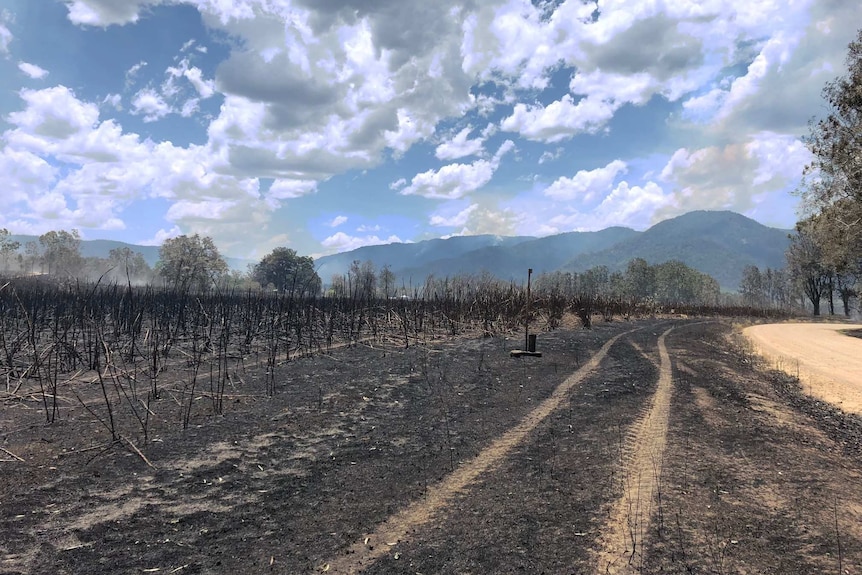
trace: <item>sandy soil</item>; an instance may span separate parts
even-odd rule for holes
[[[791,375],[798,375],[806,392],[819,399],[832,403],[849,413],[862,414],[862,339],[849,336],[844,332],[862,329],[861,324],[783,323],[760,325],[747,328],[743,332],[753,344],[758,353],[767,358],[777,368]]]
[[[608,522],[600,539],[601,547],[598,553],[598,573],[612,575],[639,572],[642,566],[644,541],[653,515],[660,485],[666,440],[670,402],[673,389],[671,363],[665,340],[672,328],[664,332],[657,341],[661,360],[658,385],[646,411],[629,432],[623,454],[623,469],[621,474],[623,495],[614,505]]]

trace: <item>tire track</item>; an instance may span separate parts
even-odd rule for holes
[[[669,328],[658,338],[658,346],[660,358],[659,379],[656,390],[644,414],[632,427],[626,435],[622,456],[622,480],[623,494],[610,511],[608,522],[598,540],[599,548],[596,572],[605,575],[619,575],[638,572],[643,558],[643,543],[660,496],[663,458],[666,444],[670,403],[672,392],[672,376],[670,359],[664,339],[673,328]]]
[[[409,505],[391,516],[378,526],[376,530],[351,546],[344,554],[320,566],[317,570],[331,573],[357,573],[390,552],[396,552],[398,542],[405,542],[409,534],[419,526],[430,521],[458,495],[481,475],[494,467],[527,437],[530,432],[561,404],[573,387],[579,384],[594,371],[616,341],[621,337],[637,330],[630,330],[610,338],[586,364],[570,376],[553,391],[551,395],[525,416],[520,423],[496,439],[473,459],[463,464],[437,484],[429,487],[426,497]]]

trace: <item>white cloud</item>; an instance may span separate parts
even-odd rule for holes
[[[361,233],[367,233],[371,232],[372,233],[381,231],[381,225],[375,225],[371,226],[367,225],[361,225],[356,228],[356,232]]]
[[[622,75],[605,73],[598,70],[590,73],[577,73],[570,82],[570,89],[573,94],[585,94],[576,101],[570,93],[546,106],[517,103],[512,114],[501,122],[501,128],[506,131],[515,132],[528,139],[550,143],[563,141],[579,133],[594,133],[601,129],[614,115],[619,108],[628,103],[637,105],[645,103],[655,87],[653,79],[647,74]]]
[[[9,45],[13,39],[13,36],[6,24],[11,17],[10,13],[3,11],[5,12],[0,13],[0,53],[9,53]]]
[[[389,189],[394,191],[399,189],[402,188],[407,185],[407,182],[405,178],[399,178],[398,180],[394,181],[389,184]]]
[[[4,147],[0,149],[0,169],[5,176],[1,204],[4,222],[15,222],[16,229],[37,233],[62,228],[123,229],[125,211],[135,202],[145,202],[152,197],[170,202],[164,218],[180,228],[213,236],[224,247],[263,238],[272,208],[260,193],[258,180],[254,178],[236,178],[218,173],[217,161],[202,145],[179,148],[168,142],[157,144],[133,134],[125,134],[113,120],[99,121],[99,106],[79,100],[69,88],[58,86],[39,91],[21,90],[20,95],[25,105],[24,110],[10,114],[7,119],[14,126],[3,134]],[[52,167],[45,158],[65,163],[62,172]]]
[[[627,171],[627,164],[620,160],[615,160],[604,167],[591,170],[580,170],[571,178],[561,177],[544,190],[544,195],[557,200],[579,200],[583,202],[588,202],[598,195],[603,195],[611,189],[617,176]]]
[[[800,180],[803,166],[810,160],[810,153],[801,141],[794,136],[764,131],[753,134],[742,141],[721,146],[711,146],[694,150],[680,149],[673,154],[662,171],[661,180],[667,183],[674,197],[674,202],[662,211],[662,215],[668,217],[696,209],[726,209],[748,214],[758,205],[758,196],[793,190]],[[783,200],[786,204],[790,198],[786,195]]]
[[[486,185],[492,178],[496,168],[489,160],[478,160],[470,164],[451,164],[444,166],[438,170],[429,170],[413,177],[411,184],[401,191],[401,195],[417,195],[432,199],[457,199]]]
[[[12,135],[24,136],[29,133],[36,137],[62,139],[91,128],[97,122],[99,114],[98,107],[92,104],[81,102],[69,88],[61,85],[42,90],[22,90],[18,93],[26,105],[26,110],[12,113],[8,116],[9,122],[17,126],[18,130]]]
[[[273,182],[267,193],[267,198],[274,200],[283,200],[296,198],[313,193],[317,190],[317,181],[309,180],[278,179]]]
[[[178,226],[174,226],[167,230],[163,229],[159,229],[154,236],[148,239],[138,241],[137,244],[145,246],[161,246],[166,240],[174,238],[184,234]]]
[[[23,62],[19,62],[18,67],[22,72],[32,79],[41,79],[48,75],[48,71],[36,65],[21,61]]]
[[[164,117],[173,111],[172,107],[166,102],[160,94],[151,88],[146,88],[139,91],[132,99],[132,108],[131,113],[135,115],[144,115],[144,122],[151,122],[156,121]]]
[[[502,145],[492,160],[478,160],[470,164],[451,164],[444,166],[438,170],[429,170],[414,176],[409,186],[401,190],[400,195],[418,195],[432,199],[457,199],[486,185],[492,178],[499,165],[500,161],[505,154],[514,149],[514,143],[510,140],[506,140]]]
[[[167,81],[163,84],[162,93],[167,97],[172,97],[178,93],[179,89],[175,84],[175,79],[180,78],[184,78],[190,82],[199,96],[203,99],[207,99],[213,96],[215,92],[215,83],[213,79],[204,79],[202,70],[192,65],[187,57],[180,61],[178,66],[166,68]]]
[[[466,226],[471,215],[479,208],[479,204],[472,204],[467,207],[450,216],[443,214],[432,214],[429,220],[430,225],[438,227],[462,227]]]
[[[180,115],[183,117],[190,117],[199,111],[199,106],[200,98],[189,98],[183,105],[180,110]]]
[[[576,231],[596,231],[612,226],[625,226],[637,229],[645,229],[657,221],[664,212],[671,211],[676,199],[674,195],[665,191],[660,185],[652,181],[639,184],[622,181],[612,188],[606,189],[599,204],[589,209],[579,209],[569,202],[537,202],[531,198],[521,198],[511,206],[517,214],[516,233],[541,236]],[[524,203],[529,203],[531,209],[518,209]]]
[[[515,132],[530,140],[552,143],[563,141],[580,132],[594,133],[613,117],[614,110],[612,106],[594,99],[584,98],[575,103],[571,95],[566,94],[562,99],[545,106],[517,103],[512,114],[501,122],[501,129],[510,132]]]
[[[122,98],[120,94],[112,93],[104,97],[102,101],[102,105],[107,105],[111,107],[117,111],[123,111],[122,102]]]
[[[338,232],[333,235],[328,237],[321,242],[323,246],[333,252],[341,252],[350,251],[364,246],[397,243],[404,243],[397,235],[391,235],[384,240],[375,235],[359,236],[351,236],[343,232]]]
[[[539,165],[549,162],[554,161],[558,159],[562,156],[565,151],[564,147],[558,147],[553,151],[544,151],[540,157],[538,161]]]
[[[126,89],[132,88],[130,87],[134,85],[138,74],[148,63],[142,60],[128,69],[125,74],[125,85]]]
[[[105,26],[113,24],[123,24],[138,22],[141,7],[157,4],[162,0],[67,0],[68,19],[73,23],[96,26]]]
[[[479,155],[483,150],[484,138],[469,139],[469,135],[473,130],[473,126],[467,126],[449,140],[444,142],[437,147],[435,151],[436,157],[441,160],[453,160],[472,155]]]
[[[774,133],[766,131],[754,134],[745,145],[748,155],[757,159],[758,163],[751,183],[755,186],[769,184],[780,187],[796,183],[801,175],[801,168],[812,160],[812,155],[803,142],[795,136]]]
[[[348,221],[348,217],[341,215],[334,217],[329,223],[328,221],[327,226],[334,228],[338,227],[342,225]]]

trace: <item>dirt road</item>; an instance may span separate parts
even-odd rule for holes
[[[798,375],[806,392],[813,396],[836,405],[849,413],[862,414],[862,339],[846,335],[846,331],[862,329],[862,324],[783,323],[760,325],[747,328],[743,332],[753,344],[758,352],[769,360],[775,367],[793,375]]]

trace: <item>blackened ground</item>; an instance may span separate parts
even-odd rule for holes
[[[661,520],[654,523],[643,573],[748,573],[771,574],[826,573],[859,573],[862,568],[862,466],[858,455],[848,456],[845,439],[836,431],[852,418],[830,409],[817,409],[772,373],[761,371],[728,326],[714,324],[679,328],[667,339],[673,361],[675,384],[663,481]]]

